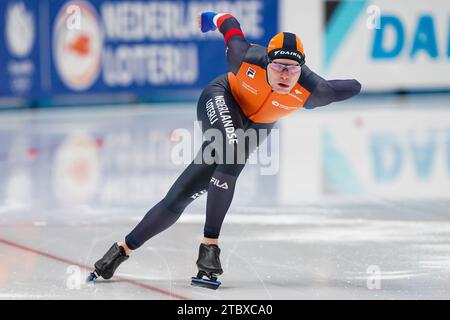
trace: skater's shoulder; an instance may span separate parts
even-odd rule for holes
[[[268,63],[268,59],[266,51],[266,48],[260,45],[255,44],[251,44],[246,53],[245,58],[245,62],[263,67],[265,68],[266,67]]]

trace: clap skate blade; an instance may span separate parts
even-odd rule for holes
[[[91,272],[89,276],[87,277],[86,281],[89,282],[94,282],[100,275],[96,272],[98,271],[93,271],[95,272]]]
[[[206,272],[200,271],[199,271],[196,277],[192,277],[191,280],[191,285],[196,286],[202,287],[215,290],[221,285],[221,282],[217,280],[217,277],[213,274],[207,274]],[[205,280],[203,277],[204,275],[206,278]]]

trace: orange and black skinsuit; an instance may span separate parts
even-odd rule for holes
[[[306,65],[302,66],[300,78],[289,94],[281,94],[274,92],[268,83],[266,70],[269,61],[266,47],[251,44],[245,39],[238,22],[233,16],[226,14],[217,19],[217,27],[224,36],[227,47],[227,60],[230,68],[230,72],[215,79],[203,91],[197,104],[197,116],[202,125],[205,141],[196,157],[175,182],[165,197],[147,213],[145,217],[125,239],[129,249],[136,249],[153,236],[167,228],[176,221],[188,204],[204,193],[208,192],[204,236],[208,238],[218,238],[224,217],[231,203],[237,178],[244,167],[248,157],[267,136],[278,119],[300,108],[313,108],[349,98],[360,92],[361,85],[355,80],[337,80],[327,81],[310,70]],[[245,136],[252,136],[257,138],[247,140]]]

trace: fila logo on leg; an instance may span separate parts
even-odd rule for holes
[[[213,177],[212,177],[210,182],[214,185],[218,187],[226,190],[228,189],[228,185],[227,182],[225,182],[221,184],[220,182],[221,181],[217,179]]]

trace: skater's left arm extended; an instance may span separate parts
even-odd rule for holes
[[[221,32],[224,37],[224,40],[227,46],[226,52],[228,64],[232,73],[237,74],[247,52],[251,45],[245,38],[238,21],[232,14],[209,12],[204,12],[199,17],[199,25],[202,32],[213,31],[217,29]]]
[[[305,109],[312,109],[330,104],[330,103],[348,99],[358,94],[361,89],[361,85],[356,79],[340,80],[326,80],[312,71],[305,65],[302,67],[302,71],[299,82],[302,83],[309,82],[314,88],[304,106]]]

